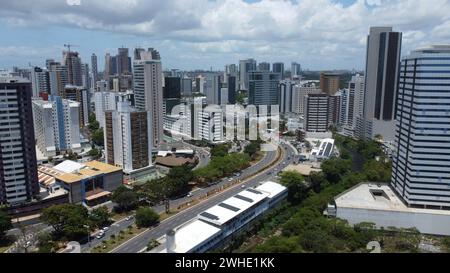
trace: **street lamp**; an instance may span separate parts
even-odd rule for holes
[[[90,237],[90,226],[86,225],[83,225],[83,227],[85,227],[87,229],[88,233],[87,232],[88,236],[87,234],[88,239],[88,243],[89,247],[91,246]]]

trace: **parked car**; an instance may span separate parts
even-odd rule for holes
[[[133,218],[133,216],[131,215],[127,217],[126,216],[126,221],[131,221]]]
[[[102,231],[100,231],[100,233],[95,237],[98,239],[100,239],[104,237],[105,235],[106,234]]]
[[[109,226],[108,228],[107,226],[103,228],[102,231],[105,232],[109,230]]]

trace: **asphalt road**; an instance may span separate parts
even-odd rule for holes
[[[112,251],[114,253],[137,253],[143,250],[151,240],[159,238],[164,235],[167,230],[176,228],[194,217],[205,210],[225,200],[242,191],[242,187],[256,187],[260,182],[277,180],[276,177],[278,172],[295,160],[294,156],[295,154],[293,149],[289,146],[283,144],[281,147],[285,152],[283,158],[280,163],[261,173],[252,178],[248,181],[237,185],[204,201],[197,205],[183,211],[165,220],[155,227],[146,231],[121,245]],[[262,161],[248,169],[245,170],[240,177],[245,177],[246,175],[256,173],[276,159],[276,152],[268,152],[266,157]],[[199,191],[194,193],[194,197],[198,195],[204,194],[204,192]],[[207,191],[211,190],[209,187]],[[226,182],[222,181],[221,184]]]

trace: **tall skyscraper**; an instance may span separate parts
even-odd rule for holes
[[[57,96],[61,95],[64,91],[65,86],[68,84],[68,73],[67,68],[66,66],[62,66],[61,63],[57,62],[48,62],[47,66],[49,70],[50,94]]]
[[[95,88],[92,89],[95,89],[96,83],[97,85],[97,81],[99,81],[98,74],[98,67],[97,58],[96,54],[92,54],[91,59],[92,78],[93,84],[92,86]]]
[[[50,96],[49,102],[41,99],[33,100],[33,111],[35,135],[37,147],[44,156],[48,157],[57,155],[57,152],[62,152],[70,150],[77,153],[81,152],[81,145],[79,121],[79,103],[77,102],[63,99],[57,96]]]
[[[155,147],[162,143],[163,139],[163,117],[164,113],[163,108],[163,79],[162,66],[159,54],[156,50],[150,49],[147,51],[141,51],[138,59],[134,61],[134,87],[135,105],[138,110],[151,112],[152,118],[152,140]]]
[[[105,157],[108,164],[120,166],[126,174],[131,174],[148,169],[152,166],[152,116],[151,112],[145,111],[140,111],[133,108],[126,101],[118,102],[118,107],[116,111],[105,111],[105,126],[104,130],[105,144]]]
[[[110,74],[111,76],[112,74],[112,58],[110,54],[108,53],[106,53],[105,58],[105,63],[104,76],[104,80],[109,81]]]
[[[320,78],[320,87],[322,91],[326,94],[330,96],[335,94],[340,88],[340,78],[339,74],[333,73],[321,73]]]
[[[261,71],[270,71],[270,63],[266,62],[262,62],[258,64],[258,70]]]
[[[354,129],[356,125],[357,119],[359,117],[361,118],[363,115],[364,99],[365,77],[358,74],[354,75],[349,83],[349,92],[348,96],[346,125],[350,128]]]
[[[43,92],[49,94],[50,92],[50,77],[48,71],[45,70],[39,67],[33,67],[31,70],[31,81],[32,83],[33,97],[39,97],[39,94]]]
[[[78,52],[66,51],[64,51],[63,54],[64,66],[68,67],[67,68],[68,78],[68,84],[74,85],[77,86],[83,86],[82,65],[81,59]]]
[[[272,72],[275,73],[279,73],[280,75],[280,79],[283,80],[284,80],[285,74],[285,70],[284,63],[278,62],[277,63],[273,63],[272,68]]]
[[[228,81],[227,79],[228,98],[228,103],[231,104],[236,104],[237,88],[237,77],[230,74],[230,75],[227,76]]]
[[[443,209],[450,209],[450,82],[450,45],[444,46],[434,46],[414,51],[408,56],[404,57],[401,63],[397,98],[398,102],[398,108],[396,115],[395,145],[396,150],[393,154],[392,186],[409,206]],[[387,112],[380,111],[380,115],[390,113],[390,106]]]
[[[127,48],[119,48],[118,51],[118,55],[116,56],[117,60],[117,74],[121,75],[124,74],[131,74],[131,59],[129,56],[129,49]]]
[[[193,92],[193,86],[192,79],[190,78],[184,78],[180,81],[182,81],[181,88],[182,88],[181,92],[182,91],[183,96],[191,96]]]
[[[295,84],[295,82],[288,80],[284,80],[286,81],[281,81],[279,85],[279,93],[280,99],[279,97],[280,109],[280,113],[290,113],[294,111],[292,111],[293,99],[293,91]]]
[[[248,59],[246,60],[241,60],[239,64],[239,79],[240,89],[243,90],[249,90],[249,71],[256,71],[256,61],[253,59]]]
[[[88,90],[84,88],[79,86],[67,85],[64,89],[63,93],[61,94],[61,98],[71,100],[79,103],[79,128],[83,128],[89,124],[90,99]]]
[[[297,76],[300,76],[301,72],[301,65],[299,63],[293,62],[291,64],[291,77],[293,78]]]
[[[306,86],[296,85],[293,87],[292,104],[292,112],[301,115],[305,115],[305,108],[304,110],[306,96],[310,94],[321,94],[322,90],[314,85]]]
[[[0,77],[0,116],[2,117],[0,127],[0,204],[13,204],[22,203],[30,200],[39,194],[39,187],[37,173],[37,166],[32,109],[32,90],[31,83],[27,80],[21,78],[7,77]]]
[[[180,99],[181,97],[181,79],[178,77],[165,77],[164,80],[165,80],[163,90],[163,99]]]
[[[250,71],[249,74],[249,104],[254,105],[265,105],[269,107],[273,105],[279,105],[278,84],[281,79],[279,73],[274,73],[267,71]]]
[[[365,81],[365,92],[363,118],[359,119],[358,132],[360,138],[368,139],[372,139],[377,135],[381,135],[387,141],[393,141],[394,137],[395,127],[396,97],[396,92],[398,81],[398,75],[401,53],[402,33],[397,32],[393,32],[391,27],[371,27],[367,42],[367,51]]]
[[[221,97],[221,91],[222,85],[221,76],[219,75],[213,75],[211,78],[212,83],[211,88],[208,88],[206,93],[207,101],[208,104],[214,104],[219,105],[222,100]]]

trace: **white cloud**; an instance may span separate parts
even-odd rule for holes
[[[426,42],[431,43],[450,38],[450,0],[357,0],[353,5],[345,6],[334,0],[298,0],[297,2],[281,0],[262,0],[252,4],[239,0],[168,0],[83,0],[79,6],[70,6],[63,0],[24,0],[18,1],[0,0],[1,7],[0,16],[7,24],[20,26],[53,25],[71,26],[86,29],[106,31],[136,35],[152,41],[171,41],[172,52],[189,52],[215,57],[219,55],[233,57],[244,55],[284,61],[291,61],[283,58],[304,58],[306,62],[325,57],[334,65],[345,65],[339,60],[361,59],[356,65],[361,66],[364,60],[366,36],[370,26],[381,25],[391,25],[396,30],[404,32],[404,43],[409,50]]]

